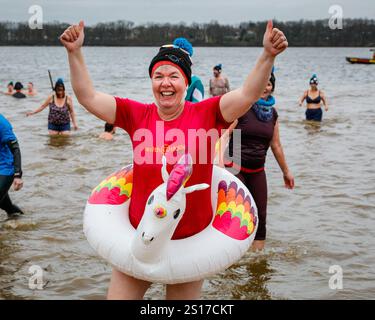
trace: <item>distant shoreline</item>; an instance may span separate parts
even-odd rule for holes
[[[164,24],[150,23],[143,25],[136,25],[130,21],[118,21],[114,22],[102,23],[85,27],[85,46],[106,47],[156,47],[166,43],[171,43],[176,37],[184,37],[190,40],[194,47],[258,47],[262,45],[266,22],[244,22],[237,25],[228,25],[220,24],[216,21],[202,24]],[[327,19],[311,21],[306,20],[282,22],[274,20],[274,25],[286,34],[290,47],[375,47],[375,19],[343,19],[342,30],[331,25]],[[65,23],[56,22],[44,24],[42,29],[31,29],[28,23],[0,22],[0,46],[60,46],[59,37],[69,25]]]

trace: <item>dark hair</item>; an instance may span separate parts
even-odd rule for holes
[[[56,82],[55,83],[54,90],[56,93],[56,89],[59,87],[62,87],[64,90],[65,92],[65,87],[64,82],[62,78],[58,78]]]
[[[23,87],[22,83],[18,82],[16,82],[14,88],[16,90],[22,90],[23,88]]]
[[[222,68],[222,64],[217,64],[219,65],[215,65],[213,68],[213,69],[218,71],[221,72]]]
[[[14,86],[13,81],[9,82],[7,86],[11,86],[9,85]]]
[[[271,76],[269,80],[271,82],[272,86],[272,93],[275,89],[275,85],[276,79],[274,74],[272,71]]]
[[[105,123],[104,129],[105,127],[105,132],[112,132],[114,127],[114,125],[109,123]]]

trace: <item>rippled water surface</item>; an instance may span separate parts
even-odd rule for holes
[[[267,249],[261,254],[248,253],[237,263],[227,270],[207,280],[203,288],[203,299],[375,299],[375,110],[375,65],[349,65],[345,60],[346,55],[369,56],[368,49],[350,48],[291,48],[276,61],[276,97],[279,114],[281,137],[289,166],[295,175],[296,187],[293,191],[284,189],[281,173],[271,151],[267,161],[269,195]],[[100,141],[98,137],[104,123],[88,113],[74,100],[80,130],[67,139],[52,139],[47,134],[47,110],[30,118],[23,116],[28,111],[37,108],[49,94],[48,68],[55,78],[60,76],[69,81],[67,59],[63,48],[25,47],[0,47],[0,85],[4,88],[9,81],[34,82],[39,94],[35,97],[22,100],[0,95],[0,112],[11,121],[21,146],[24,176],[24,188],[18,192],[11,191],[10,196],[27,214],[17,221],[8,221],[5,213],[0,211],[0,299],[101,299],[105,297],[110,275],[110,266],[96,255],[85,239],[82,230],[82,216],[86,200],[93,187],[110,173],[132,160],[129,137],[118,129],[113,142]],[[147,70],[156,48],[85,48],[84,54],[97,90],[146,102],[153,100]],[[239,87],[261,51],[257,48],[196,48],[194,71],[205,82],[206,90],[213,64],[222,63],[224,72],[229,78],[232,88]],[[304,109],[299,107],[296,101],[307,87],[309,76],[316,72],[320,80],[320,88],[325,91],[330,107],[320,126],[304,122]],[[29,267],[36,264],[44,269],[44,290],[29,289]],[[329,289],[329,266],[339,265],[343,272],[343,290]],[[162,285],[155,285],[147,293],[147,299],[162,299],[164,292]],[[71,86],[67,83],[68,92],[72,94]]]

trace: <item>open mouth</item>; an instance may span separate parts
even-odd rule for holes
[[[165,97],[170,97],[176,94],[174,93],[176,92],[168,91],[163,91],[159,93],[162,95],[160,96]]]

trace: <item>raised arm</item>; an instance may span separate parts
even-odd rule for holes
[[[26,113],[26,116],[30,116],[40,112],[46,108],[52,100],[52,96],[54,95],[50,95],[40,107],[33,111],[29,112]]]
[[[104,121],[111,123],[115,123],[116,111],[116,102],[113,96],[96,91],[93,85],[86,66],[81,48],[84,41],[84,25],[83,21],[80,21],[79,25],[73,25],[66,29],[60,38],[60,40],[67,50],[70,69],[71,84],[75,94],[80,104],[85,107],[88,111]]]
[[[242,87],[227,93],[220,99],[220,106],[223,117],[227,122],[231,122],[243,115],[260,97],[269,80],[275,58],[279,54],[287,48],[288,44],[283,32],[273,27],[272,21],[268,21],[267,28],[263,40],[264,51],[258,59],[255,66],[246,79]]]

